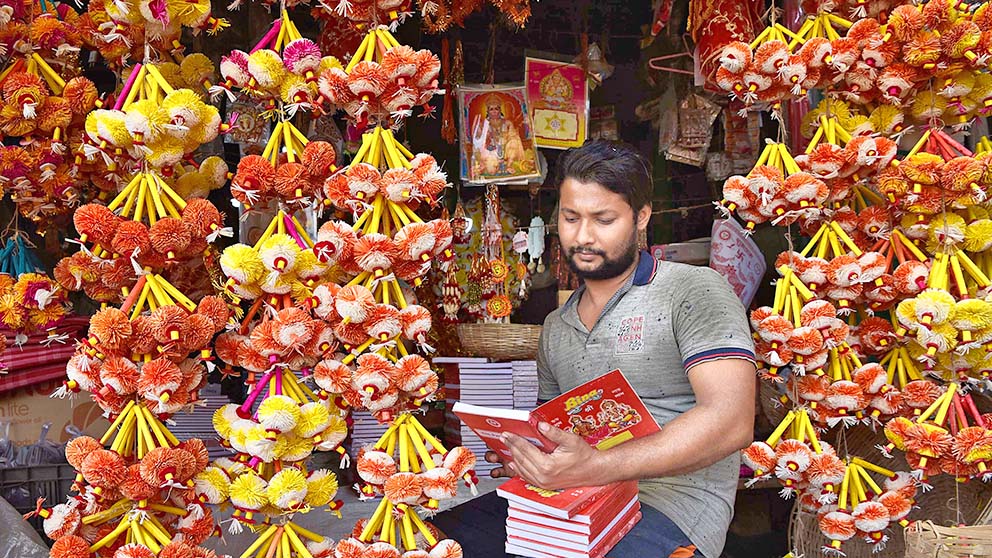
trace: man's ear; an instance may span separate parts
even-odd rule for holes
[[[637,226],[637,230],[645,230],[650,220],[652,213],[652,208],[650,204],[643,206],[636,214]]]

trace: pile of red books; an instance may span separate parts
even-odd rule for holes
[[[507,554],[537,558],[603,558],[641,518],[636,481],[626,481],[603,486],[574,488],[561,491],[548,490],[533,486],[516,477],[506,482],[497,489],[498,494],[509,501],[506,549]],[[505,459],[512,459],[512,453],[502,439],[503,433],[511,432],[528,440],[546,452],[552,452],[557,445],[542,434],[537,426],[542,422],[581,436],[590,445],[603,451],[632,439],[660,432],[660,427],[621,372],[614,370],[574,388],[531,411],[478,406],[457,401],[451,411],[492,450]]]
[[[636,481],[628,481],[597,487],[586,487],[557,491],[545,490],[529,485],[517,476],[497,488],[498,495],[508,500],[509,506],[506,526],[507,538],[505,549],[508,554],[537,558],[603,558],[632,528],[641,518]]]

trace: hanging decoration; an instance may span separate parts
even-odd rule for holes
[[[195,406],[212,364],[211,339],[227,325],[230,314],[227,304],[215,295],[191,300],[189,288],[168,278],[173,268],[193,262],[203,268],[202,256],[210,251],[210,243],[226,232],[220,212],[206,199],[180,196],[176,190],[194,191],[189,181],[225,182],[227,169],[221,160],[196,162],[191,155],[224,128],[214,107],[204,104],[196,91],[174,88],[147,58],[143,64],[135,64],[111,108],[98,109],[86,115],[83,140],[71,151],[77,173],[91,161],[99,161],[107,180],[98,186],[107,193],[108,204],[89,202],[72,213],[81,251],[59,262],[54,274],[61,287],[32,285],[40,312],[59,300],[59,289],[80,290],[102,303],[66,369],[67,379],[54,396],[65,397],[86,391],[113,422],[100,439],[84,436],[73,439],[66,448],[66,459],[78,472],[69,500],[46,509],[40,500],[36,513],[45,518],[45,532],[53,539],[52,556],[78,557],[123,552],[136,555],[205,554],[200,545],[217,530],[215,521],[196,480],[208,470],[207,449],[199,439],[180,441],[165,426],[170,417]],[[50,292],[44,305],[38,294]]]
[[[589,111],[588,90],[586,71],[582,67],[538,58],[525,57],[525,73],[527,84],[527,96],[535,131],[535,144],[539,147],[563,149],[582,146],[588,135],[588,115]]]
[[[463,85],[458,91],[460,108],[461,174],[463,181],[478,183],[504,183],[539,177],[540,173],[537,164],[537,153],[532,133],[533,127],[523,87],[489,86],[468,87]]]
[[[438,34],[446,32],[453,26],[464,27],[465,19],[473,13],[481,9],[485,4],[484,0],[417,0],[417,5],[423,20],[423,25],[426,31],[432,34]],[[523,29],[531,14],[530,0],[489,0],[490,4],[500,11],[512,25]]]
[[[804,116],[799,130],[809,141],[800,154],[789,153],[784,136],[767,140],[759,159],[746,175],[731,176],[724,184],[721,210],[739,217],[749,231],[763,224],[787,226],[809,238],[776,258],[777,281],[773,303],[750,312],[762,378],[779,385],[780,402],[793,407],[770,438],[745,450],[745,459],[759,478],[776,477],[803,510],[818,513],[820,530],[829,541],[824,554],[840,554],[847,540],[859,538],[880,551],[891,523],[905,521],[917,489],[929,489],[928,478],[946,474],[958,481],[989,481],[987,417],[980,413],[976,398],[987,395],[992,316],[987,200],[991,186],[986,138],[972,138],[980,153],[965,148],[961,135],[991,107],[988,41],[989,8],[933,0],[922,4],[870,3],[803,3],[804,17],[794,30],[782,24],[774,7],[765,15],[767,26],[749,43],[734,41],[721,50],[714,83],[748,111],[766,109],[780,114],[784,102],[821,88],[823,99]],[[879,446],[882,462],[866,455],[847,455],[821,443],[824,436],[842,428],[881,428],[888,441]]]

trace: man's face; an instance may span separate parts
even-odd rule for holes
[[[647,206],[635,214],[624,198],[597,183],[584,183],[567,177],[561,184],[558,223],[558,231],[563,254],[571,270],[579,277],[585,280],[603,280],[615,278],[630,269],[637,256],[637,232],[640,227],[645,227],[651,211]]]
[[[489,118],[494,119],[499,117],[500,115],[500,109],[501,108],[493,106],[495,107],[489,107],[488,110],[488,114]]]

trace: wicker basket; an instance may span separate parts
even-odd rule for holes
[[[915,523],[906,529],[906,558],[977,558],[992,557],[992,526],[982,525],[959,527],[944,527],[937,525],[930,521],[921,521]]]
[[[933,489],[918,493],[916,499],[917,508],[907,519],[927,520],[936,525],[978,524],[988,522],[988,504],[992,494],[992,486],[976,481],[958,484],[950,475],[938,475],[927,480]],[[881,427],[874,433],[868,428],[860,427],[847,432],[841,439],[828,439],[841,455],[856,455],[892,469],[907,470],[907,464],[900,455],[889,461],[879,457],[875,444],[886,442]],[[816,514],[800,510],[797,503],[791,512],[789,534],[789,547],[794,555],[821,556],[821,548],[828,545],[830,541],[820,533]],[[907,537],[913,536],[908,532],[894,525],[888,532],[890,539],[884,549],[874,554],[872,545],[853,539],[845,543],[843,550],[848,558],[921,558],[966,556],[968,554],[936,554],[931,550],[929,554],[915,554],[910,552]],[[992,555],[975,553],[976,558]],[[992,542],[991,538],[982,540]]]
[[[532,360],[536,358],[542,326],[521,324],[487,323],[477,323],[475,324],[461,324],[457,326],[458,334],[463,350],[469,355],[488,358],[492,360]]]
[[[784,419],[788,412],[789,407],[780,403],[778,399],[785,392],[780,389],[781,384],[776,384],[770,381],[762,380],[759,384],[758,397],[759,395],[759,408],[762,414],[769,424],[773,429]]]

